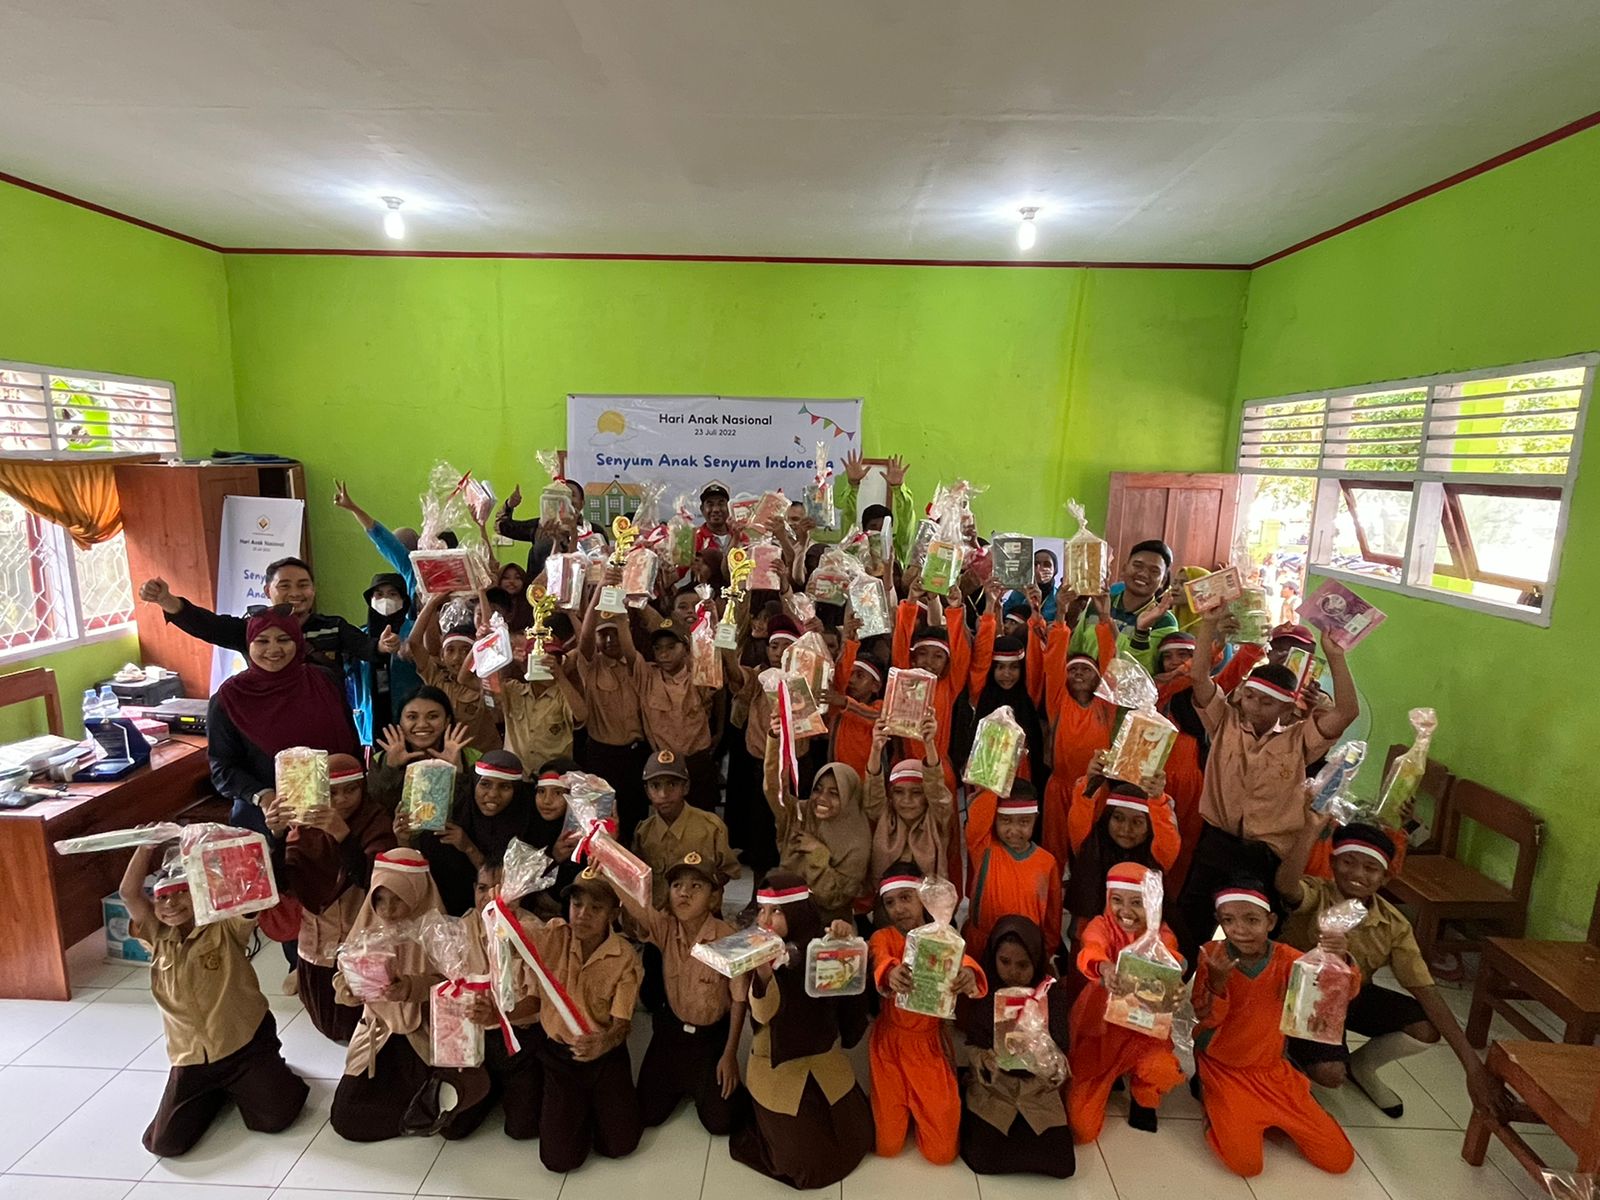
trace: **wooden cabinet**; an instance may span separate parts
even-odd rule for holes
[[[1147,539],[1160,538],[1172,548],[1175,566],[1217,567],[1230,561],[1240,484],[1237,474],[1117,473],[1111,474],[1105,537],[1115,552],[1117,565],[1125,561],[1131,547]]]
[[[295,462],[268,464],[122,464],[116,470],[130,571],[135,590],[146,578],[164,577],[173,592],[205,608],[216,608],[216,586],[223,503],[227,495],[305,498],[304,467]],[[168,625],[154,606],[135,601],[142,661],[179,672],[187,697],[209,696],[212,649]],[[309,527],[303,522],[300,554],[309,562]]]

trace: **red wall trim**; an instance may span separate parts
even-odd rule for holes
[[[385,258],[680,262],[1055,269],[1180,270],[1246,271],[1260,268],[1577,134],[1600,125],[1599,110],[1427,186],[1296,243],[1252,263],[1090,261],[1084,260],[935,259],[556,252],[495,252],[222,246],[1,171],[0,181],[218,253],[249,255],[374,257]]]
[[[1595,112],[1441,180],[1285,248],[1250,265],[1251,270],[1267,265],[1473,178],[1600,124],[1600,112]]]

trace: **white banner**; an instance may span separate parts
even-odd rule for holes
[[[250,607],[266,605],[265,567],[281,558],[300,555],[304,509],[304,500],[225,495],[218,552],[217,613],[242,616]],[[245,668],[242,654],[219,647],[214,651],[211,684],[213,693],[223,680]]]
[[[637,485],[647,480],[668,482],[664,503],[670,505],[680,493],[690,494],[690,510],[698,515],[697,494],[709,481],[722,481],[732,496],[778,489],[797,501],[813,478],[817,443],[824,443],[836,477],[842,479],[844,456],[861,448],[861,400],[756,399],[709,396],[634,396],[568,395],[567,473],[585,488],[589,520],[599,525],[633,508]]]

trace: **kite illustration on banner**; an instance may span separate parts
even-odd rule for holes
[[[802,405],[799,410],[799,415],[807,415],[813,425],[822,424],[824,428],[832,430],[833,437],[844,436],[853,442],[855,435],[853,431],[846,430],[830,418],[811,412],[806,405]]]

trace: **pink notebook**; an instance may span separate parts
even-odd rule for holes
[[[1302,621],[1324,632],[1329,641],[1348,652],[1371,634],[1387,618],[1384,613],[1335,580],[1326,578],[1300,607],[1299,616]]]

